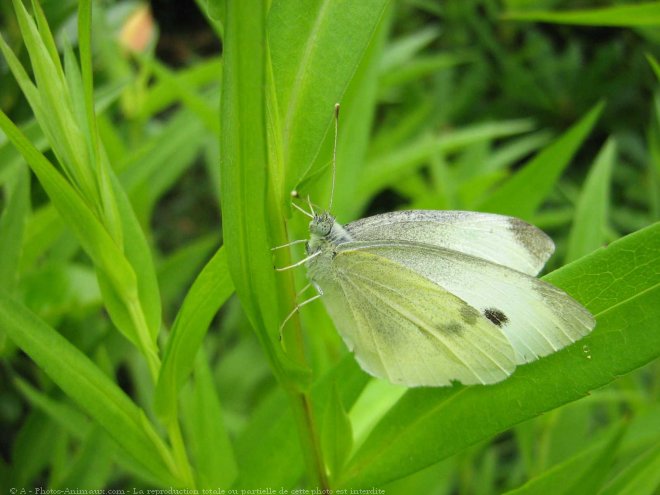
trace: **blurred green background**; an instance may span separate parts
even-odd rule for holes
[[[306,236],[306,219],[289,209],[291,187],[324,207],[329,193],[333,103],[342,101],[334,212],[340,222],[395,209],[456,209],[499,212],[524,218],[549,233],[558,247],[544,274],[635,232],[612,259],[596,258],[550,279],[576,296],[599,316],[625,303],[627,312],[615,323],[598,327],[622,347],[576,344],[566,363],[592,359],[601,375],[582,380],[580,366],[562,367],[563,357],[524,374],[507,389],[491,389],[501,402],[469,402],[458,389],[407,392],[368,379],[347,354],[321,304],[302,310],[302,346],[310,372],[285,361],[274,330],[294,304],[281,300],[264,332],[253,332],[254,316],[233,295],[225,258],[217,288],[206,289],[222,310],[190,308],[212,319],[195,362],[195,379],[176,388],[182,434],[171,430],[154,400],[154,365],[117,330],[109,296],[97,280],[99,264],[79,236],[53,206],[51,192],[32,174],[5,134],[0,134],[0,275],[9,301],[18,301],[86,356],[144,412],[151,428],[173,449],[168,473],[183,486],[247,489],[326,485],[334,489],[377,486],[389,494],[594,493],[654,494],[660,490],[660,388],[658,311],[651,303],[659,288],[660,214],[660,2],[418,0],[378,1],[379,15],[353,12],[351,2],[334,0],[287,8],[273,0],[265,27],[273,70],[264,79],[284,106],[286,75],[281,68],[298,43],[318,50],[311,81],[327,82],[334,95],[319,84],[307,96],[319,106],[300,106],[292,118],[301,134],[317,132],[314,151],[272,145],[277,111],[268,106],[268,192],[243,207],[220,211],[228,178],[221,176],[221,96],[236,67],[223,59],[233,21],[225,17],[225,2],[161,0],[148,3],[108,0],[93,2],[91,53],[97,133],[111,170],[129,200],[150,251],[162,305],[162,327],[155,347],[173,348],[169,335],[185,298],[204,300],[189,288],[223,243],[222,226],[230,218],[245,222],[282,213],[280,227],[263,227],[263,238],[275,243],[285,230],[292,239]],[[125,456],[119,430],[109,430],[83,399],[71,394],[7,327],[8,315],[0,321],[0,488],[166,488],[173,484]],[[0,108],[69,180],[54,134],[36,117],[5,57],[0,59]],[[42,1],[58,52],[80,55],[76,0]],[[305,462],[304,427],[290,402],[298,393],[312,404],[326,473],[315,480]],[[10,0],[0,0],[0,31],[21,65],[31,67],[24,36]],[[317,44],[284,36],[311,20],[328,23]],[[425,433],[425,420],[454,399],[458,408]],[[537,376],[553,377],[557,378],[544,403],[545,383],[531,396]],[[632,287],[629,298],[607,300],[615,285]],[[335,9],[355,24],[332,24]],[[195,352],[176,374],[188,378]],[[192,474],[181,467],[181,451],[189,453]],[[290,297],[291,287],[279,281],[278,298]],[[629,342],[628,326],[648,339]],[[306,157],[293,165],[273,155]],[[452,413],[463,419],[452,435]],[[385,461],[370,464],[382,446]],[[297,288],[303,287],[304,270],[297,274]],[[200,315],[200,336],[208,329]]]

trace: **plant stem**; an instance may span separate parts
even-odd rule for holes
[[[301,442],[303,455],[310,481],[316,487],[326,490],[330,489],[329,482],[326,473],[321,447],[310,400],[308,394],[298,391],[291,391],[289,394],[292,408],[296,417],[296,423],[298,427],[298,432]]]
[[[178,418],[176,418],[168,424],[168,432],[177,469],[179,474],[188,487],[194,487],[195,485],[194,479],[183,440],[179,424]]]

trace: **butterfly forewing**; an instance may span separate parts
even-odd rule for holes
[[[323,300],[344,339],[364,369],[374,375],[405,386],[431,386],[448,385],[455,379],[464,384],[493,383],[506,378],[515,368],[514,350],[501,329],[459,298],[407,267],[365,250],[348,250],[333,256],[331,271],[322,271],[314,280],[323,291]]]
[[[528,362],[551,353],[577,340],[591,331],[596,323],[589,312],[566,293],[545,282],[506,267],[460,252],[419,243],[382,241],[378,242],[354,242],[342,244],[339,248],[339,253],[359,252],[371,254],[394,262],[431,281],[475,308],[487,319],[502,330],[515,350],[517,364]]]
[[[542,268],[554,250],[554,245],[551,239],[541,230],[516,218],[494,214],[458,211],[413,210],[388,213],[368,217],[346,225],[345,229],[357,241],[382,241],[389,240],[417,242],[455,250],[535,276]]]

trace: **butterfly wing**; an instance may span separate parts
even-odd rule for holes
[[[459,211],[445,211],[413,210],[388,213],[372,216],[347,224],[345,228],[355,241],[371,242],[388,240],[417,242],[455,250],[535,276],[541,269],[554,250],[554,243],[543,231],[517,218],[493,214]]]
[[[403,265],[469,304],[501,329],[515,350],[517,364],[529,362],[558,350],[581,338],[594,328],[595,320],[587,310],[565,292],[545,282],[498,264],[450,249],[416,243],[383,241],[385,242],[354,242],[343,244],[339,247],[340,253],[353,251],[368,253]]]
[[[367,251],[353,250],[338,254],[332,259],[332,271],[322,271],[315,281],[323,291],[323,300],[340,333],[364,370],[375,376],[385,378],[391,382],[408,386],[434,386],[449,385],[453,379],[465,384],[485,384],[497,382],[509,376],[515,367],[513,349],[501,330],[460,299],[406,267]]]

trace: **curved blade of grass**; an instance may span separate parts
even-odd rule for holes
[[[195,358],[211,321],[219,309],[233,292],[233,285],[230,277],[225,247],[221,247],[203,269],[191,287],[176,318],[164,352],[163,360],[154,395],[154,409],[159,416],[168,420],[176,416],[178,392],[185,382],[192,370]]]
[[[366,200],[382,189],[399,181],[401,177],[428,161],[436,153],[450,153],[463,148],[471,144],[526,132],[533,128],[532,121],[525,119],[514,120],[479,124],[438,136],[425,135],[397,149],[384,151],[377,156],[370,158],[364,169],[361,179],[359,197]]]
[[[5,186],[5,203],[0,220],[0,278],[3,282],[3,288],[9,292],[13,290],[18,280],[18,273],[19,261],[23,247],[23,242],[26,224],[30,209],[30,179],[28,171],[24,166],[16,169],[12,175],[11,179]]]
[[[645,495],[652,495],[657,493],[660,486],[660,445],[656,445],[647,449],[618,476],[607,486],[600,493],[600,495],[624,495],[628,494]]]
[[[610,465],[618,448],[623,430],[621,424],[612,427],[608,438],[597,440],[577,454],[556,465],[532,479],[519,488],[506,492],[506,495],[532,495],[542,493],[554,493],[558,495],[576,493],[598,493],[598,486],[589,486],[590,475],[595,469],[601,475],[599,481],[610,472]]]
[[[529,219],[549,194],[563,171],[569,164],[576,151],[586,138],[603,110],[604,104],[600,102],[578,122],[567,131],[539,153],[488,197],[477,207],[481,211],[489,211]]]
[[[17,302],[13,300],[4,293],[0,293],[0,324],[12,341],[34,360],[37,365],[72,399],[99,424],[103,427],[133,461],[165,484],[179,485],[180,483],[175,474],[176,470],[168,450],[164,443],[160,440],[140,409],[90,360],[79,350],[58,333]]]
[[[18,389],[34,407],[42,411],[73,438],[83,442],[90,435],[98,436],[97,430],[101,430],[103,438],[101,442],[109,444],[109,454],[122,468],[153,484],[157,484],[158,480],[154,476],[153,472],[147,470],[141,465],[132,463],[131,458],[126,457],[121,449],[115,442],[111,441],[107,432],[98,426],[91,423],[86,416],[68,402],[56,399],[38,390],[22,379],[18,378],[15,382]]]
[[[389,0],[363,0],[359,2],[338,2],[330,0],[275,0],[268,14],[269,44],[281,126],[278,133],[282,140],[284,169],[287,173],[286,190],[290,191],[307,173],[319,151],[332,120],[332,110],[335,104],[341,101],[344,92],[355,72],[381,20]]]
[[[510,12],[503,15],[503,19],[512,20],[547,22],[561,24],[571,24],[595,26],[619,26],[623,27],[644,26],[655,26],[660,25],[660,1],[627,5],[616,5],[596,9],[565,11],[544,11]]]
[[[186,418],[190,435],[190,442],[196,463],[197,485],[202,488],[230,487],[237,475],[237,468],[232,446],[223,419],[223,414],[215,383],[204,352],[199,352],[195,358],[194,384],[190,399],[184,402],[183,408]]]
[[[660,319],[660,307],[657,303],[660,297],[660,223],[620,239],[610,246],[548,275],[546,279],[577,297],[597,318],[597,328],[578,343],[537,361],[518,368],[511,378],[492,386],[410,389],[379,423],[346,468],[342,485],[352,487],[377,486],[415,472],[541,413],[575,400],[658,357],[660,353],[660,334],[657,330]]]
[[[606,228],[609,200],[610,179],[616,155],[615,143],[611,138],[605,144],[596,158],[595,162],[587,177],[576,206],[573,223],[569,236],[565,262],[569,263],[593,251],[604,244],[606,240]]]
[[[110,311],[120,307],[118,311],[112,313],[113,320],[123,334],[147,355],[156,356],[155,341],[152,337],[138,334],[136,328],[122,305],[117,300],[121,294],[137,300],[138,294],[137,279],[132,267],[117,246],[95,214],[67,181],[57,172],[55,168],[27,139],[5,114],[0,111],[0,127],[21,153],[46,191],[53,204],[69,226],[75,233],[84,250],[92,259],[98,270],[100,284],[106,282],[117,292],[108,297]],[[134,257],[137,261],[150,254],[140,253],[138,245]],[[148,277],[142,286],[144,290],[151,292]],[[151,305],[151,320],[155,320],[154,305]],[[128,225],[139,229],[135,221]],[[161,316],[158,309],[158,324]],[[156,284],[155,273],[152,284]]]

